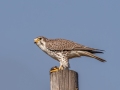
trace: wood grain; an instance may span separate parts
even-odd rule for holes
[[[72,70],[62,70],[60,71],[51,73],[50,76],[50,85],[51,87],[50,86],[51,90],[79,90],[78,85],[78,73]]]

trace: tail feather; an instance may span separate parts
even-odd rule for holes
[[[82,54],[86,56],[94,58],[102,62],[106,62],[107,61],[97,56],[92,53],[85,51],[83,51]]]
[[[106,62],[107,61],[103,59],[94,55],[93,54],[93,58],[94,58],[102,62]]]

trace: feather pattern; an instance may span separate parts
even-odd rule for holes
[[[46,47],[50,50],[56,50],[60,51],[67,50],[81,50],[85,51],[90,50],[90,51],[95,50],[103,51],[98,49],[88,47],[74,42],[69,40],[63,39],[49,39],[46,44]]]

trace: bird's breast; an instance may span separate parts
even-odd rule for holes
[[[44,49],[46,50],[42,50],[51,57],[56,60],[58,60],[58,56],[57,53],[48,49]]]

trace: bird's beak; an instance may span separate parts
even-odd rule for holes
[[[36,38],[35,40],[34,38],[34,43],[38,43],[39,40],[40,42],[40,39]]]

